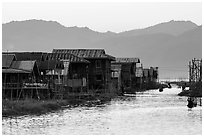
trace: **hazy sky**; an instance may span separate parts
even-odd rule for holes
[[[86,26],[93,30],[97,31],[102,32],[110,31],[117,32],[139,28],[144,28],[158,23],[165,22],[172,20],[190,20],[198,25],[202,25],[202,4],[197,2],[197,3],[184,2],[178,3],[179,2],[171,3],[166,3],[157,2],[149,3],[151,2],[141,3],[117,3],[119,2],[111,3],[92,3],[84,3],[80,2],[76,3],[21,3],[2,3],[2,22],[5,23],[12,21],[18,21],[32,19],[39,19],[56,21],[67,27],[73,26],[84,27]]]

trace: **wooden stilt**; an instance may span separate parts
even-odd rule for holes
[[[33,89],[31,90],[31,94],[30,98],[32,99],[33,95]]]
[[[11,89],[11,98],[9,99],[13,100],[12,95],[13,97],[13,89]]]

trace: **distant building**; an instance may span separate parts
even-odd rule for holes
[[[143,88],[148,89],[156,88],[158,80],[158,67],[149,67],[151,68],[147,68],[143,69]]]

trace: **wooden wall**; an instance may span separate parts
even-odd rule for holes
[[[99,89],[97,90],[104,89],[106,91],[108,91],[110,87],[111,77],[111,62],[110,60],[102,59],[91,59],[88,61],[92,62],[89,64],[89,70],[88,74],[89,80],[89,89]],[[99,65],[100,64],[102,65]]]

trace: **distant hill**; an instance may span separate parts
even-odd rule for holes
[[[190,21],[175,21],[171,20],[170,22],[166,22],[162,23],[149,27],[142,29],[138,29],[127,31],[120,33],[120,35],[127,36],[134,36],[150,34],[155,34],[160,33],[169,34],[177,36],[185,32],[186,31],[190,30],[197,27],[198,26],[194,23]]]
[[[79,46],[77,47],[83,46],[87,46],[91,43],[95,41],[99,40],[110,35],[106,34],[105,34],[93,31],[86,27],[82,28],[74,27],[65,27],[60,24],[56,22],[51,21],[35,20],[29,20],[27,21],[17,21],[8,23],[3,25],[2,29],[3,33],[3,49],[16,50],[27,50],[31,51],[34,50],[38,50],[51,51],[52,48],[57,47],[64,47],[68,45],[68,46],[72,47]],[[41,47],[37,49],[36,48],[36,47]]]
[[[8,23],[2,25],[2,47],[3,51],[9,50],[10,51],[49,51],[51,52],[53,48],[105,48],[107,53],[117,57],[138,57],[141,59],[143,66],[147,67],[154,66],[158,66],[160,71],[159,72],[160,78],[173,78],[188,77],[188,62],[193,58],[202,58],[202,26],[198,26],[194,23],[189,21],[172,21],[159,24],[147,28],[141,29],[137,29],[119,33],[110,32],[102,33],[94,31],[86,27],[81,28],[77,27],[65,27],[58,23],[53,21],[33,20],[29,20],[25,21],[15,21]]]

